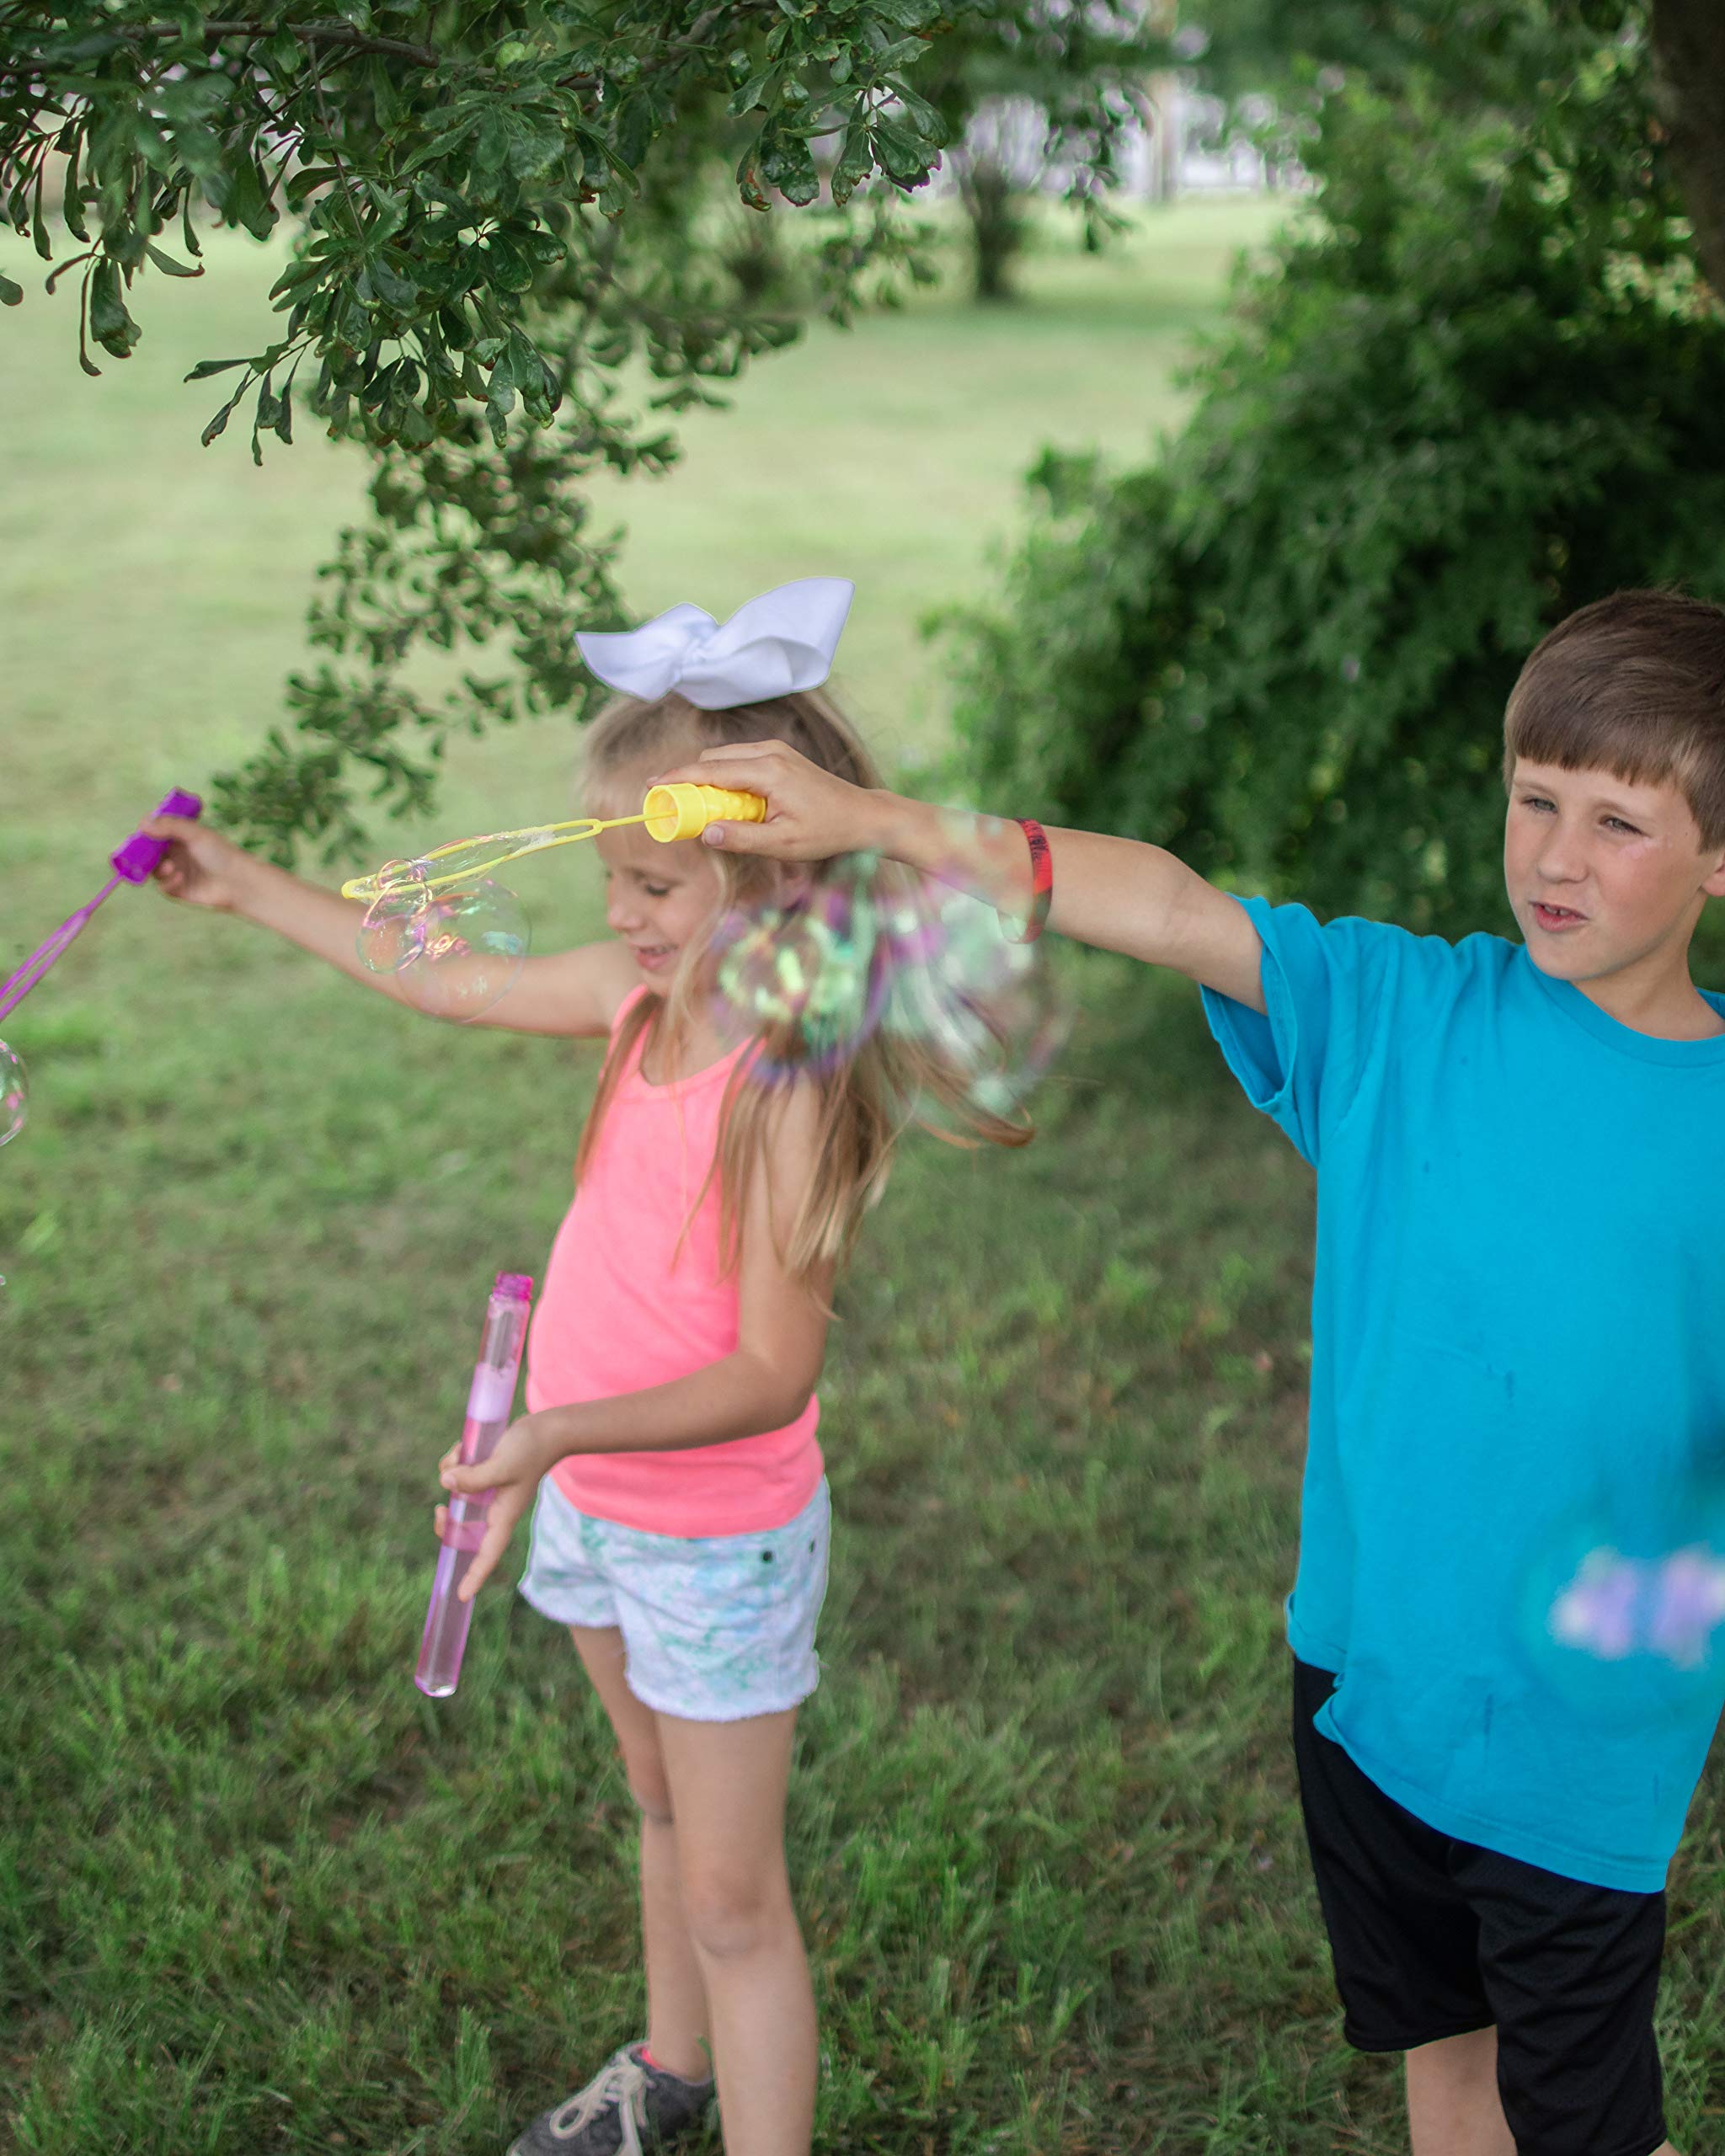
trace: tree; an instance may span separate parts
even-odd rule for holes
[[[941,117],[960,202],[970,226],[975,290],[979,299],[997,301],[1012,297],[1012,266],[1028,237],[1027,197],[1058,176],[1065,200],[1080,212],[1087,245],[1097,246],[1111,227],[1105,192],[1118,177],[1114,156],[1122,136],[1145,119],[1144,81],[1151,70],[1167,63],[1169,0],[1030,0],[1030,3],[971,17],[933,45],[918,85]]]
[[[571,629],[621,619],[609,547],[586,529],[579,484],[594,470],[662,469],[676,454],[665,420],[632,421],[618,398],[619,370],[639,360],[657,381],[656,415],[721,400],[719,387],[799,330],[767,289],[745,290],[707,243],[720,189],[753,210],[821,204],[812,259],[820,307],[841,321],[918,258],[916,228],[900,207],[937,163],[947,123],[914,83],[943,38],[1004,36],[1032,17],[1028,0],[340,0],[325,11],[291,0],[120,0],[60,8],[0,0],[0,203],[60,280],[77,280],[79,363],[89,372],[135,349],[150,277],[200,275],[199,227],[211,218],[263,240],[285,227],[293,253],[272,294],[277,319],[254,352],[194,369],[222,385],[205,444],[244,413],[257,456],[307,408],[331,435],[363,445],[373,460],[370,520],[343,534],[310,615],[319,661],[289,680],[291,723],[217,789],[224,817],[284,856],[303,832],[344,846],[358,840],[356,783],[396,809],[425,807],[450,732],[587,704],[592,687],[574,659]],[[407,686],[403,662],[427,644],[470,656],[462,689],[434,704]],[[1089,32],[1081,9],[1040,27],[1049,66]],[[1099,95],[1084,139],[1103,177],[1115,115]],[[1075,130],[1085,126],[1082,88],[1068,86]],[[23,288],[0,279],[0,302],[19,304]]]
[[[1326,99],[1306,157],[1321,185],[1316,207],[1238,286],[1232,329],[1198,368],[1196,412],[1154,465],[1112,476],[1091,461],[1047,459],[1037,476],[1047,504],[1010,570],[1007,606],[964,623],[959,723],[974,775],[991,800],[1166,842],[1208,874],[1435,929],[1481,925],[1499,904],[1494,738],[1518,664],[1546,626],[1616,586],[1680,580],[1725,599],[1725,314],[1698,272],[1643,13],[1626,0],[1611,8],[1524,8],[1478,55],[1475,97],[1443,70],[1406,69],[1392,89],[1365,81]]]

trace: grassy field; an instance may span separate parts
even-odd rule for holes
[[[458,1697],[434,1708],[409,1682],[430,1566],[431,1466],[458,1420],[483,1286],[499,1266],[537,1270],[560,1211],[591,1062],[553,1046],[416,1022],[244,930],[125,892],[6,1030],[34,1075],[32,1124],[0,1157],[0,2146],[46,2156],[484,2155],[636,2027],[629,1802],[564,1639],[505,1593],[485,1598]],[[1393,2070],[1341,2048],[1291,1793],[1279,1602],[1290,1574],[1304,1405],[1310,1177],[1226,1083],[1188,992],[1099,962],[1072,968],[1083,1016],[1026,1154],[984,1161],[912,1145],[843,1293],[823,1397],[838,1522],[821,1689],[804,1716],[790,1837],[824,2024],[820,2144],[830,2150],[1386,2156],[1403,2144]],[[103,853],[168,782],[196,783],[256,738],[294,645],[303,576],[354,489],[353,470],[314,441],[254,474],[240,443],[199,451],[190,358],[244,347],[254,263],[233,259],[220,280],[155,294],[139,359],[88,384],[74,371],[67,307],[31,300],[0,327],[10,426],[0,447],[6,765],[0,826],[8,964],[89,891]],[[1178,410],[1168,367],[1215,307],[1226,250],[1265,228],[1261,210],[1198,207],[1149,223],[1119,259],[1044,254],[1027,307],[990,315],[945,295],[767,363],[729,415],[702,421],[680,477],[633,498],[629,587],[644,608],[696,595],[720,611],[781,575],[844,568],[862,585],[846,659],[851,694],[890,754],[938,739],[937,680],[911,632],[924,606],[975,592],[1042,440],[1131,448]],[[1698,2150],[1720,2030],[1720,1823],[1712,1796],[1679,1867],[1667,2016],[1674,2126]],[[569,742],[553,728],[461,755],[438,826],[562,797]],[[593,887],[559,856],[526,892],[546,937],[592,919]]]

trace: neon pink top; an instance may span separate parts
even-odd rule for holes
[[[555,1240],[528,1341],[526,1398],[530,1411],[614,1396],[688,1375],[735,1352],[740,1300],[736,1277],[721,1278],[718,1178],[688,1218],[714,1156],[725,1086],[741,1050],[674,1084],[652,1085],[642,1075],[638,1042],[613,1091],[589,1166]],[[557,1486],[582,1513],[630,1527],[681,1538],[749,1533],[787,1524],[813,1497],[824,1468],[816,1434],[819,1406],[814,1398],[793,1423],[769,1433],[676,1450],[569,1455],[551,1470]],[[642,988],[624,1001],[611,1034],[642,995]]]

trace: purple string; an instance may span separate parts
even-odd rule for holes
[[[97,909],[123,880],[117,873],[89,902],[73,914],[0,985],[0,1018],[3,1018],[48,972],[54,963],[80,932]]]

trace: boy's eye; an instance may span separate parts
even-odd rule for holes
[[[1641,835],[1637,827],[1620,818],[1611,816],[1604,819],[1609,826],[1621,831],[1636,835]]]
[[[1524,796],[1521,805],[1529,808],[1550,808],[1553,805],[1546,798],[1535,796]]]
[[[661,899],[670,895],[670,886],[646,884],[643,887],[646,895],[654,899]]]

